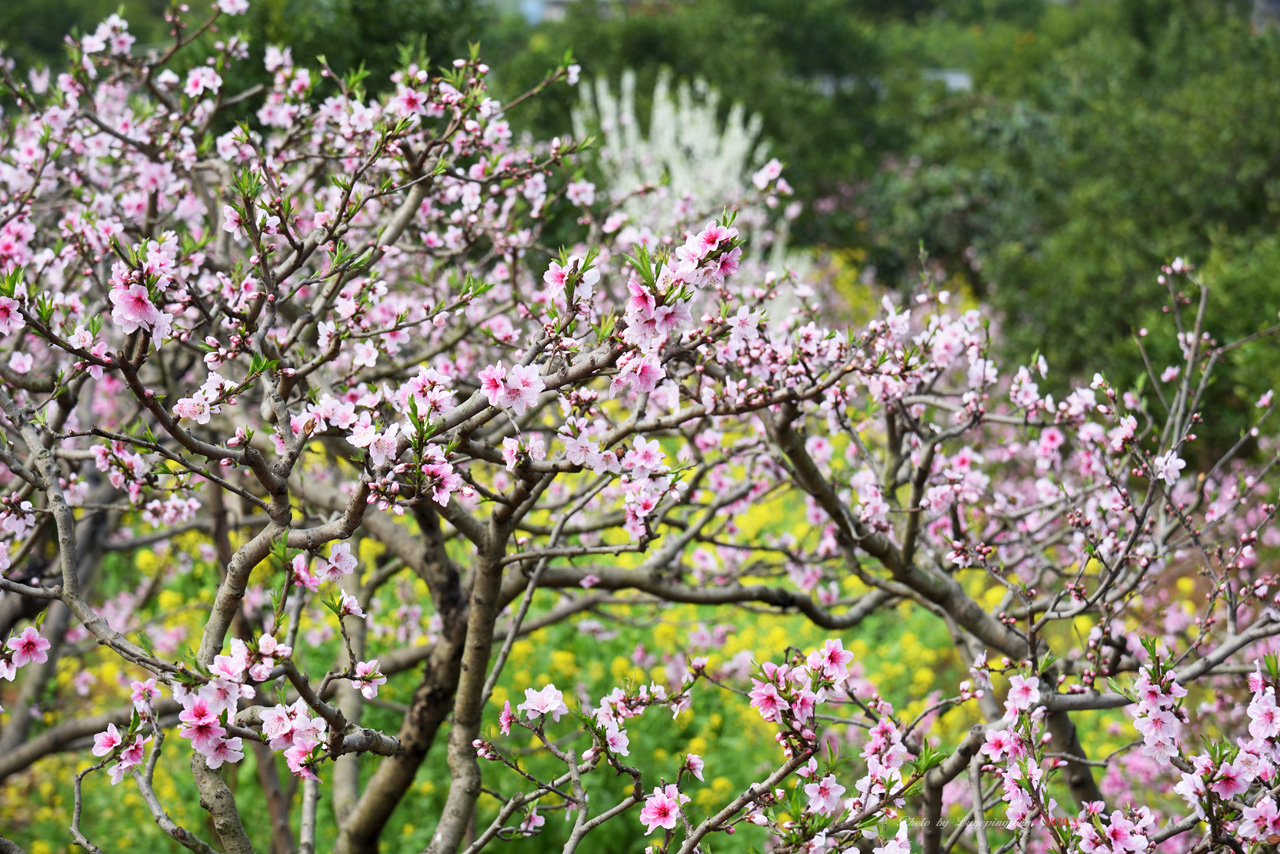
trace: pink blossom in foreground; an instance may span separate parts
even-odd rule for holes
[[[545,823],[546,820],[544,816],[538,814],[536,805],[520,824],[519,830],[526,835],[535,835]]]
[[[385,684],[388,679],[379,671],[378,661],[376,659],[369,661],[357,661],[355,668],[356,678],[352,679],[352,686],[361,692],[366,699],[372,699],[377,696],[379,686]]]
[[[911,850],[908,834],[908,830],[906,822],[902,822],[896,834],[893,839],[887,841],[884,845],[873,847],[873,854],[910,854]]]
[[[753,687],[750,693],[751,701],[751,707],[756,708],[766,721],[781,721],[781,713],[790,708],[790,703],[779,694],[776,686],[771,683],[763,683],[753,679]]]
[[[21,668],[30,663],[42,664],[46,662],[48,657],[47,651],[51,646],[51,642],[41,636],[33,626],[28,626],[18,637],[10,638],[7,643],[7,647],[12,651],[12,662],[15,667]]]
[[[144,744],[149,741],[150,737],[144,738],[140,735],[135,737],[134,741],[119,755],[117,764],[110,768],[109,773],[112,785],[117,785],[123,779],[123,775],[131,769],[140,765],[144,757]]]
[[[822,780],[806,784],[803,789],[809,800],[807,811],[822,815],[834,814],[842,810],[841,797],[845,791],[845,787],[837,782],[834,776],[827,774]]]
[[[655,788],[652,793],[646,800],[645,804],[640,813],[640,821],[646,825],[646,836],[658,828],[673,829],[676,825],[680,811],[678,803],[675,798],[668,795],[660,788]]]
[[[703,779],[703,772],[705,765],[704,759],[696,754],[689,754],[686,758],[686,765],[691,773],[701,782]]]
[[[1180,473],[1186,466],[1186,462],[1178,457],[1175,451],[1171,450],[1157,457],[1152,461],[1156,479],[1162,479],[1168,487],[1172,487],[1177,483]]]
[[[548,716],[558,723],[561,716],[568,713],[568,709],[564,702],[562,694],[553,684],[549,684],[539,691],[529,688],[525,689],[526,701],[516,707],[517,709],[526,711],[531,718],[536,718],[540,716]]]
[[[531,365],[515,365],[508,372],[500,362],[495,365],[489,366],[480,373],[481,390],[486,394],[491,405],[512,409],[516,415],[522,415],[535,403],[539,395],[545,388],[545,384],[536,367]]]
[[[1040,700],[1040,692],[1037,679],[1033,677],[1029,678],[1018,675],[1013,675],[1010,680],[1011,684],[1006,704],[1006,712],[1027,711]]]
[[[244,756],[242,748],[242,739],[238,737],[233,737],[228,739],[221,739],[211,744],[207,750],[203,751],[206,757],[206,762],[209,768],[216,769],[225,763],[238,763]]]
[[[115,748],[121,744],[122,738],[117,729],[114,723],[109,723],[106,731],[94,735],[94,746],[91,751],[94,756],[102,757],[112,752]]]

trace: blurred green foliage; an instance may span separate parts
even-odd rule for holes
[[[1246,4],[1125,0],[1041,6],[1036,21],[990,21],[985,27],[938,20],[926,26],[894,24],[881,29],[889,57],[914,57],[925,66],[964,68],[973,75],[971,91],[948,91],[895,61],[880,110],[902,122],[912,139],[850,193],[845,213],[860,226],[882,281],[911,272],[918,240],[951,276],[959,275],[1003,315],[1004,346],[1013,358],[1028,359],[1036,350],[1047,355],[1060,383],[1102,369],[1125,388],[1145,372],[1133,332],[1148,326],[1155,371],[1179,362],[1170,325],[1160,317],[1169,293],[1155,282],[1159,266],[1180,255],[1197,264],[1211,294],[1207,327],[1220,342],[1242,337],[1276,320],[1260,308],[1280,304],[1280,259],[1275,240],[1280,213],[1280,33],[1252,29]],[[1220,448],[1248,425],[1254,398],[1277,380],[1277,370],[1231,360],[1210,394],[1216,429],[1208,445]],[[1274,364],[1275,346],[1263,358]]]
[[[277,44],[291,46],[295,62],[310,65],[321,54],[339,75],[363,65],[369,74],[365,85],[373,92],[389,89],[389,77],[400,65],[400,46],[411,46],[429,58],[434,65],[441,65],[468,54],[467,44],[481,39],[486,7],[469,0],[296,0],[252,0],[246,22],[251,45]]]
[[[64,38],[71,33],[91,32],[99,22],[118,12],[130,23],[132,31],[142,44],[159,43],[165,32],[163,13],[168,4],[167,0],[58,0],[5,0],[0,6],[0,42],[4,47],[3,52],[25,66],[38,65],[65,66]]]

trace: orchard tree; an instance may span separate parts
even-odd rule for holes
[[[475,54],[437,71],[407,63],[385,100],[273,46],[264,55],[274,79],[250,126],[215,136],[215,116],[240,98],[221,83],[250,47],[230,31],[246,0],[226,0],[207,22],[171,13],[171,45],[144,58],[119,18],[71,42],[72,70],[53,79],[5,72],[10,101],[0,162],[0,403],[4,430],[0,511],[0,679],[15,681],[0,722],[0,778],[41,773],[41,759],[76,750],[75,804],[58,843],[105,851],[85,830],[85,789],[134,786],[162,832],[194,852],[315,851],[322,797],[331,801],[337,852],[375,852],[433,747],[449,774],[426,852],[471,852],[551,831],[539,809],[563,811],[562,851],[594,850],[593,831],[619,823],[655,851],[689,854],[761,844],[776,852],[1036,851],[1258,850],[1280,834],[1277,614],[1268,554],[1276,544],[1269,433],[1241,438],[1254,455],[1195,473],[1185,467],[1214,365],[1229,347],[1203,326],[1208,295],[1182,260],[1162,272],[1184,360],[1139,396],[1097,377],[1058,401],[1039,392],[1045,364],[999,369],[982,315],[928,289],[857,327],[839,328],[811,288],[753,265],[732,211],[690,209],[652,234],[605,226],[625,200],[573,181],[579,141],[517,142],[485,86],[488,69]],[[666,684],[627,682],[586,700],[553,684],[523,684],[516,703],[491,701],[517,638],[619,601],[795,612],[831,637],[813,649],[782,648],[744,673],[711,663],[704,640],[675,651]],[[657,773],[641,769],[637,717],[697,713],[713,693],[755,709],[776,735],[757,780],[705,810],[691,799],[726,755],[688,750]],[[895,710],[844,647],[863,621],[893,607],[944,626],[971,678],[937,685],[924,715]],[[83,684],[119,707],[91,715],[54,687],[58,662],[110,658],[126,686]],[[178,824],[155,781],[162,752],[183,757],[208,822]],[[1101,756],[1072,716],[1126,707],[1133,744]],[[414,686],[394,728],[361,726],[390,681]],[[200,615],[196,634],[178,638],[158,625],[155,602],[171,594]],[[108,596],[107,566],[164,541],[173,560],[128,568],[123,592]],[[582,231],[572,247],[544,245],[543,223],[570,207]],[[788,531],[748,536],[736,521],[753,506],[785,514]],[[767,163],[740,205],[769,208],[782,175]],[[929,726],[953,708],[979,721],[960,740],[941,741]],[[213,59],[179,74],[169,67],[193,40],[216,41]],[[339,656],[322,663],[304,625],[333,631]],[[247,757],[257,764],[259,787],[227,784]],[[248,801],[266,801],[271,827],[246,825]],[[540,744],[538,771],[512,739],[521,730]],[[424,586],[417,613],[402,607],[407,575]],[[1172,598],[1182,577],[1194,580],[1193,614]],[[566,62],[542,86],[574,83],[579,69]],[[424,639],[399,630],[427,618]]]

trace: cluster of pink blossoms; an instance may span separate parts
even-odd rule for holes
[[[18,670],[31,663],[41,664],[47,661],[47,652],[51,646],[51,642],[41,636],[34,626],[29,626],[16,637],[10,637],[0,652],[0,678],[11,682],[15,677]],[[7,553],[3,556],[7,559]]]
[[[1183,771],[1174,791],[1183,797],[1192,813],[1203,821],[1223,823],[1250,843],[1274,844],[1280,836],[1280,810],[1275,799],[1275,786],[1280,773],[1280,711],[1277,707],[1274,673],[1269,677],[1264,676],[1260,665],[1248,679],[1252,697],[1247,707],[1248,737],[1236,737],[1234,745],[1222,740],[1208,751],[1186,758],[1179,746],[1160,732],[1151,734],[1153,717],[1163,711],[1181,713],[1178,701],[1187,694],[1172,678],[1172,673],[1143,671],[1139,680],[1135,724],[1156,754],[1177,765]]]
[[[269,739],[269,748],[283,752],[290,771],[301,778],[315,780],[319,779],[312,766],[311,757],[312,751],[319,745],[327,730],[327,724],[320,716],[312,717],[310,709],[301,698],[289,706],[279,704],[272,708],[264,710],[261,715],[263,735]]]
[[[756,709],[766,721],[782,724],[803,733],[805,739],[811,740],[815,737],[809,725],[816,707],[828,698],[828,687],[839,687],[849,676],[848,666],[854,654],[843,649],[842,640],[827,640],[823,648],[811,651],[803,667],[793,667],[766,662],[761,665],[763,680],[752,677],[751,707]]]
[[[243,739],[228,732],[240,700],[253,698],[257,693],[250,682],[263,682],[271,679],[277,661],[291,656],[291,648],[278,643],[271,634],[260,637],[256,648],[251,648],[240,639],[232,639],[230,654],[217,654],[210,670],[211,676],[194,691],[186,685],[174,683],[173,696],[182,704],[179,734],[190,741],[194,749],[204,756],[209,767],[215,769],[226,763],[237,763],[243,758]],[[314,773],[304,763],[325,728],[323,720],[309,721],[304,703],[290,708],[281,707],[263,712],[263,732],[272,739],[272,749],[285,750],[291,771],[304,776]],[[154,679],[134,683],[131,696],[140,721],[148,722],[154,719],[153,702],[161,696]],[[117,784],[126,770],[141,761],[143,738],[139,735],[128,747],[117,754],[118,764],[111,769],[112,782]],[[95,756],[107,756],[116,753],[124,738],[112,724],[95,738]],[[360,676],[374,689],[386,680],[378,671],[376,660]]]
[[[481,389],[486,395],[491,405],[511,409],[517,415],[523,415],[528,408],[536,403],[538,396],[545,388],[545,384],[536,365],[514,365],[508,370],[499,362],[484,369],[479,375]]]
[[[1144,738],[1143,754],[1163,764],[1167,764],[1180,750],[1177,740],[1183,723],[1178,706],[1179,701],[1187,695],[1187,690],[1177,683],[1174,672],[1167,670],[1157,673],[1154,679],[1150,668],[1142,668],[1134,686],[1137,702],[1133,710],[1134,726]]]
[[[99,733],[94,736],[94,745],[91,751],[95,757],[115,757],[116,763],[108,770],[112,785],[118,785],[129,770],[141,764],[144,757],[144,746],[151,739],[136,733],[125,746],[125,737],[118,730],[112,722],[103,733]]]
[[[179,715],[182,726],[179,732],[181,736],[190,740],[194,749],[203,755],[210,768],[218,768],[225,762],[237,763],[243,758],[242,739],[238,737],[227,738],[228,733],[220,717],[227,712],[234,713],[234,704],[229,706],[216,699],[211,701],[208,695],[198,694],[189,694],[182,699],[184,709]]]
[[[1142,854],[1152,848],[1150,836],[1156,828],[1155,817],[1147,806],[1136,807],[1130,815],[1120,810],[1113,810],[1104,827],[1096,818],[1102,807],[1101,802],[1087,806],[1081,817],[1079,828],[1079,848],[1086,854]],[[1089,821],[1092,817],[1097,823]]]

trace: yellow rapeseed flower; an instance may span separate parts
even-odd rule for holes
[[[574,672],[576,665],[576,660],[573,652],[568,650],[558,650],[552,652],[552,660],[551,665],[553,670],[560,674],[564,674],[563,678],[567,677]]]

